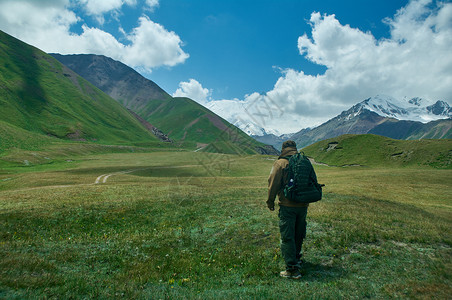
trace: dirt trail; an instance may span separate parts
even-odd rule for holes
[[[329,166],[328,164],[316,162],[313,158],[309,158],[309,160],[310,160],[312,164],[316,165]]]
[[[129,170],[112,173],[108,174],[104,174],[97,177],[94,183],[95,184],[99,184],[102,179],[102,183],[106,183],[109,177],[113,176],[114,175],[125,174],[130,173],[141,170],[146,170],[144,169],[131,169],[133,170]]]
[[[181,168],[198,167],[201,165],[181,165],[179,166],[155,166],[146,168],[142,168],[134,169],[107,174],[103,174],[97,177],[94,183],[94,184],[107,183],[108,178],[112,176],[132,173],[138,171],[142,171],[152,169],[164,169]]]

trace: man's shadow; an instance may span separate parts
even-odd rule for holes
[[[301,270],[302,275],[302,280],[306,282],[307,281],[328,281],[336,279],[344,276],[346,272],[343,268],[337,266],[333,266],[325,265],[319,263],[303,262]]]

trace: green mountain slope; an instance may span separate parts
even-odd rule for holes
[[[49,55],[0,31],[0,120],[13,126],[34,133],[69,140],[94,141],[105,143],[129,143],[157,142],[156,138],[139,123],[125,108],[81,77]]]
[[[241,152],[242,148],[247,153],[278,154],[271,146],[258,142],[228,122],[196,102],[188,98],[172,98],[152,81],[145,78],[129,67],[119,62],[107,57],[95,55],[67,55],[51,54],[56,58],[138,115],[142,118],[168,135],[171,140],[176,141],[185,147],[203,149],[205,151],[234,153]]]
[[[56,139],[41,134],[28,131],[17,127],[6,122],[0,121],[0,153],[9,149],[15,148],[19,149],[28,150],[38,150],[53,143]]]
[[[325,139],[333,138],[345,134],[375,134],[395,139],[409,140],[420,139],[452,139],[452,119],[443,119],[426,123],[415,121],[399,120],[392,118],[381,116],[367,109],[362,109],[361,102],[335,117],[320,125],[312,129],[304,129],[299,132],[292,135],[291,139],[295,140],[300,147],[304,147]]]
[[[412,121],[396,120],[397,119],[386,118],[386,120],[369,131],[368,133],[381,135],[393,138],[400,139],[414,140],[415,139],[452,139],[452,119],[447,119],[432,121],[428,123],[424,123]]]
[[[152,81],[145,78],[137,72],[124,64],[107,57],[101,55],[85,54],[72,55],[50,54],[55,58],[68,67],[129,109],[133,111],[137,111],[150,100],[155,99],[169,99],[172,97]]]
[[[245,153],[249,154],[256,153],[266,154],[264,153],[275,154],[274,149],[256,141],[228,122],[196,102],[188,98],[177,97],[166,100],[154,100],[149,102],[140,112],[145,119],[150,120],[159,128],[173,138],[190,147],[196,147],[205,151],[231,153]]]
[[[318,142],[302,149],[305,154],[315,159],[316,162],[330,165],[339,166],[355,165],[381,167],[420,166],[431,166],[441,168],[452,168],[452,139],[430,140],[397,140],[377,135],[369,134],[363,135],[344,135]]]

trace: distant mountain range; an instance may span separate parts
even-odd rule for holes
[[[304,129],[292,135],[280,136],[270,135],[252,136],[258,140],[272,145],[279,149],[283,141],[289,138],[295,140],[299,147],[304,147],[325,139],[336,137],[345,134],[363,134],[368,133],[380,135],[396,139],[402,139],[406,140],[417,139],[448,139],[452,138],[452,110],[448,103],[444,101],[439,101],[432,103],[425,99],[417,98],[401,101],[399,101],[391,97],[379,95],[365,100],[355,105],[337,116],[314,128]]]
[[[230,123],[196,102],[188,98],[172,97],[152,81],[145,78],[131,68],[108,57],[96,55],[70,55],[50,54],[90,82],[98,88],[125,106],[138,117],[140,121],[145,121],[151,124],[152,128],[159,131],[161,135],[174,141],[183,146],[200,149],[204,148],[210,151],[233,152],[239,149],[247,153],[277,154],[276,150],[271,146],[266,145],[257,141]],[[205,147],[212,143],[216,145],[209,147]]]

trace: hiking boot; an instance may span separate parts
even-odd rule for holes
[[[299,279],[301,278],[301,274],[298,270],[294,270],[290,271],[291,270],[284,270],[286,271],[281,271],[280,274],[281,277],[292,279]]]

